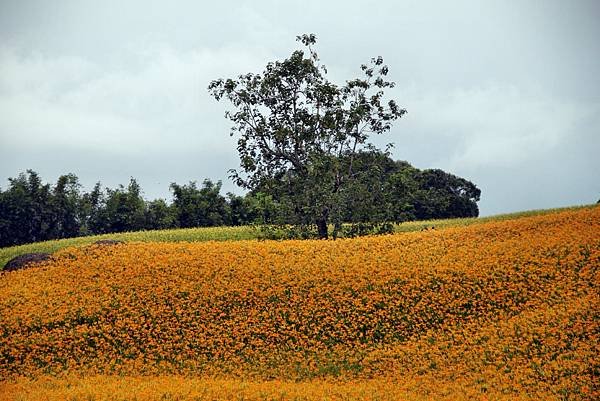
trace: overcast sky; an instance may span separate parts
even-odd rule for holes
[[[523,0],[475,1],[232,1],[12,1],[0,0],[0,187],[7,188],[7,178],[31,168],[46,181],[54,182],[59,175],[73,172],[89,190],[97,180],[112,188],[136,178],[150,200],[159,197],[170,200],[169,183],[222,179],[224,190],[241,193],[227,177],[227,170],[239,166],[234,140],[228,136],[230,124],[223,116],[228,104],[212,99],[205,88],[212,79],[262,71],[267,62],[286,58],[297,48],[296,35],[313,32],[319,38],[316,48],[331,80],[340,83],[360,75],[359,65],[382,55],[397,86],[388,93],[409,111],[377,144],[394,143],[393,158],[408,161],[418,168],[439,168],[473,181],[482,190],[481,215],[597,202],[600,195],[600,1],[527,1]]]

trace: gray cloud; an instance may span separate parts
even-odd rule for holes
[[[375,140],[379,145],[395,142],[394,156],[424,168],[441,168],[472,180],[483,189],[481,208],[483,214],[593,202],[600,196],[600,188],[594,172],[599,170],[600,83],[597,72],[600,68],[597,19],[600,8],[596,2],[478,2],[380,2],[367,8],[364,2],[324,2],[310,1],[280,3],[274,1],[205,3],[184,1],[170,6],[157,2],[65,2],[58,5],[31,1],[3,3],[0,10],[0,169],[3,180],[31,167],[49,181],[66,172],[75,172],[87,187],[99,180],[110,186],[126,183],[130,176],[137,177],[149,197],[169,197],[168,183],[210,178],[223,180],[225,189],[238,191],[227,178],[227,170],[238,166],[234,139],[228,136],[229,126],[223,115],[226,105],[213,101],[205,89],[211,79],[261,71],[267,62],[285,57],[296,47],[294,35],[314,31],[319,37],[318,50],[334,82],[356,77],[359,65],[373,56],[383,55],[398,86],[390,94],[410,111],[389,134]]]

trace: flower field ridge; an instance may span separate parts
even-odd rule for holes
[[[288,399],[406,399],[532,399],[587,400],[600,398],[600,315],[600,207],[596,207],[456,228],[332,241],[254,241],[179,243],[135,243],[62,249],[40,267],[0,274],[0,400],[217,399],[271,400]]]

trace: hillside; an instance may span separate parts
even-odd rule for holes
[[[600,337],[599,322],[600,208],[594,207],[418,232],[333,241],[135,242],[113,246],[68,247],[57,252],[52,262],[30,269],[0,275],[0,400],[216,399],[275,400],[300,399],[406,399],[529,399],[584,400],[600,398],[597,381]]]

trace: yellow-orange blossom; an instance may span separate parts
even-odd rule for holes
[[[300,381],[320,379],[367,383],[371,380],[383,380],[387,383],[411,383],[425,394],[457,385],[467,392],[564,398],[587,399],[600,395],[593,374],[597,371],[599,324],[600,208],[582,210],[444,230],[337,241],[310,241],[210,243],[139,243],[106,247],[72,248],[58,252],[56,259],[43,267],[5,274],[0,279],[0,372],[7,385],[19,376],[39,377],[46,374],[97,376],[115,374],[140,375],[183,374],[203,378]]]

